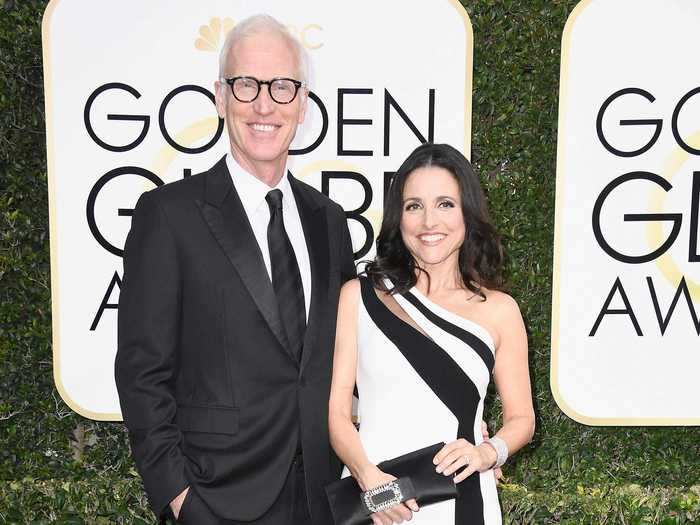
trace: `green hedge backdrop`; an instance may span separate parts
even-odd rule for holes
[[[476,0],[464,3],[473,24],[475,38],[473,112],[473,160],[484,180],[495,220],[504,235],[509,256],[507,271],[512,293],[521,305],[530,333],[531,365],[539,421],[534,442],[507,464],[500,494],[507,524],[677,524],[700,523],[700,428],[596,428],[579,425],[559,412],[549,389],[549,342],[559,60],[561,35],[568,15],[577,3],[572,0]],[[41,18],[47,2],[38,0],[0,0],[0,523],[154,523],[133,465],[123,424],[91,422],[72,412],[60,399],[52,380],[50,277],[41,39]],[[499,407],[494,402],[488,414],[491,429],[498,423]]]

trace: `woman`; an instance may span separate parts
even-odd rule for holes
[[[454,477],[460,497],[420,509],[413,499],[372,515],[375,525],[388,525],[405,521],[425,525],[501,524],[501,517],[493,468],[530,441],[534,431],[534,416],[528,369],[526,331],[516,302],[497,288],[502,254],[499,239],[488,218],[486,203],[476,175],[463,155],[449,145],[427,144],[418,147],[399,168],[389,189],[375,260],[366,265],[365,276],[347,283],[341,289],[329,411],[331,446],[364,491],[395,479],[375,464],[445,440],[447,444],[433,459],[437,472]],[[480,432],[485,394],[492,374],[503,406],[503,425],[492,440],[485,442]],[[359,394],[360,431],[352,423],[352,395],[356,384]]]

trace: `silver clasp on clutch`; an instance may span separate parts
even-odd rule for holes
[[[362,498],[365,505],[370,513],[374,513],[385,510],[390,507],[403,502],[403,495],[399,485],[396,481],[392,481],[362,493]]]

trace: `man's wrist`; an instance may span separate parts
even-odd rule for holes
[[[180,514],[181,509],[187,494],[189,490],[189,485],[177,496],[170,502],[170,508],[175,518],[178,519]]]

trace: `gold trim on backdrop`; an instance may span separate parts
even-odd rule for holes
[[[684,274],[679,265],[668,250],[656,259],[655,263],[672,288],[677,287]],[[663,164],[661,175],[670,183],[677,174],[685,162],[691,158],[691,154],[687,151],[676,145]],[[663,229],[659,221],[649,222],[646,229],[649,246],[653,251],[664,242],[663,237]],[[665,204],[668,197],[668,193],[657,187],[651,193],[649,205],[651,213],[661,213],[665,208]],[[685,276],[686,283],[691,297],[695,302],[700,302],[700,282]],[[700,130],[683,139],[686,143],[697,149],[700,145]]]
[[[45,9],[42,21],[42,44],[45,102],[46,127],[47,165],[49,216],[51,292],[52,322],[52,346],[54,383],[59,394],[65,403],[75,412],[84,417],[96,420],[111,421],[122,421],[122,416],[117,413],[100,413],[89,410],[78,404],[67,392],[62,382],[60,362],[59,283],[59,278],[57,246],[56,184],[54,176],[55,171],[53,135],[53,98],[50,47],[50,25],[52,16],[60,0],[51,0]]]
[[[449,2],[457,11],[463,21],[467,38],[467,46],[465,50],[466,57],[465,70],[465,131],[464,154],[467,159],[471,160],[471,141],[473,82],[473,60],[474,38],[473,29],[469,15],[464,7],[459,0],[449,0]]]
[[[559,323],[560,299],[560,267],[561,263],[562,219],[564,194],[564,138],[566,134],[566,115],[569,75],[569,56],[572,34],[575,22],[581,14],[594,0],[582,0],[576,6],[568,17],[562,36],[560,74],[558,132],[556,174],[555,221],[553,256],[552,308],[551,335],[550,387],[555,401],[564,414],[582,424],[593,426],[653,426],[700,425],[700,418],[600,418],[587,416],[576,411],[565,400],[559,389],[558,376],[558,364],[560,342]]]

